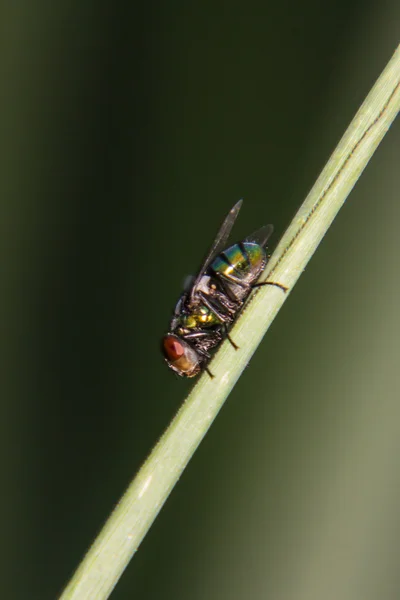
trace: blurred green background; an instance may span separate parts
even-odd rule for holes
[[[0,183],[1,331],[0,427],[2,544],[1,598],[40,600],[56,598],[112,508],[190,389],[190,383],[178,380],[164,367],[158,345],[186,275],[194,271],[226,212],[241,197],[246,198],[234,235],[240,238],[265,223],[275,224],[274,245],[304,198],[344,130],[398,44],[399,2],[280,2],[129,3],[27,0],[0,7],[1,139]],[[362,600],[400,596],[400,402],[400,347],[398,230],[399,226],[399,127],[395,122],[168,501],[112,596],[115,600],[182,599]]]

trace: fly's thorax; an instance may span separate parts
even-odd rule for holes
[[[195,305],[190,305],[188,311],[179,315],[179,324],[183,329],[188,330],[208,328],[221,323],[216,314],[203,304],[197,304]]]

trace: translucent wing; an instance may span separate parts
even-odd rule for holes
[[[243,201],[241,198],[234,206],[227,215],[218,232],[210,248],[194,281],[191,292],[192,297],[196,290],[197,284],[213,260],[222,250],[226,249],[227,240],[240,210]]]
[[[254,232],[243,241],[248,242],[254,242],[263,247],[263,249],[266,245],[268,240],[272,234],[274,230],[273,225],[267,225]]]

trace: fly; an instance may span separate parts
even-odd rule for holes
[[[239,349],[229,334],[229,329],[236,319],[252,290],[263,285],[274,285],[286,292],[287,288],[281,284],[273,282],[257,282],[267,263],[266,244],[273,231],[273,225],[264,226],[243,240],[228,247],[227,241],[242,204],[241,199],[228,213],[196,277],[190,280],[190,285],[181,295],[175,308],[168,333],[162,338],[162,348],[166,363],[174,372],[183,377],[193,377],[205,369],[212,378],[213,376],[207,366],[211,356],[210,351],[216,348],[227,337],[234,348]]]

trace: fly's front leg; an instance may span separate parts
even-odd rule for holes
[[[211,379],[214,379],[215,377],[208,367],[206,366],[205,365],[204,369],[207,373]]]

